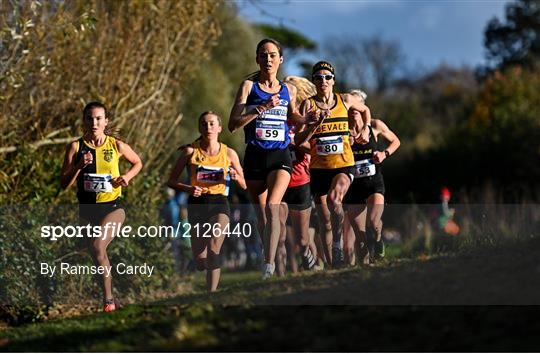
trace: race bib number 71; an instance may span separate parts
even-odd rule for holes
[[[112,192],[113,187],[112,186],[112,175],[108,174],[85,173],[83,178],[84,184],[84,190],[87,192],[91,192],[95,193],[102,192]]]

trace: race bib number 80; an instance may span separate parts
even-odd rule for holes
[[[256,136],[258,140],[271,141],[285,141],[285,128],[283,122],[276,121],[260,120],[256,120]]]
[[[112,192],[112,175],[108,174],[103,174],[85,173],[83,178],[84,184],[84,190],[87,192],[91,192],[95,193],[102,192]]]
[[[318,138],[316,142],[316,149],[317,155],[326,156],[324,155],[343,154],[343,136],[331,136],[327,137]]]

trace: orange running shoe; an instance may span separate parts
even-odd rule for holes
[[[110,299],[112,300],[106,300],[104,305],[103,308],[103,312],[112,312],[116,310],[116,306],[114,302],[114,300]]]
[[[103,312],[112,312],[116,310],[116,307],[114,303],[112,304],[105,304],[103,308]]]

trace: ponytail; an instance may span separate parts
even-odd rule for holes
[[[194,146],[192,144],[201,140],[202,138],[201,134],[194,142],[187,144],[182,145],[176,150],[178,151],[182,150],[186,148]]]
[[[110,136],[120,141],[125,142],[125,139],[121,136],[120,131],[121,130],[113,126],[108,125],[105,129],[104,131],[105,135]]]
[[[245,76],[245,80],[249,80],[255,82],[257,82],[259,80],[260,76],[260,70],[253,72]]]

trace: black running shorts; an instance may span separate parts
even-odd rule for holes
[[[384,195],[385,193],[385,188],[384,181],[382,173],[378,173],[375,175],[370,177],[356,178],[351,185],[344,199],[344,204],[366,204],[368,197],[376,193]]]
[[[88,204],[79,204],[79,217],[86,222],[90,223],[93,226],[101,225],[102,222],[105,217],[112,212],[118,209],[123,209],[120,198],[112,201],[100,203]]]
[[[288,148],[284,149],[276,149],[268,150],[249,144],[248,144],[245,152],[244,161],[244,175],[246,180],[266,180],[269,173],[275,170],[282,169],[291,174],[292,170],[292,165],[290,153]]]
[[[341,173],[345,174],[349,177],[351,181],[354,179],[354,165],[349,167],[340,168],[334,169],[310,169],[310,181],[311,191],[314,196],[320,196],[327,195],[330,188],[332,184],[333,178],[337,175]]]
[[[188,217],[189,223],[193,226],[198,223],[207,223],[210,218],[219,214],[226,214],[230,219],[230,206],[227,197],[223,195],[202,195],[199,197],[189,196],[188,201]]]
[[[311,207],[311,194],[310,183],[306,183],[306,184],[294,187],[290,187],[287,189],[283,198],[283,202],[288,204],[289,209],[301,211]]]

